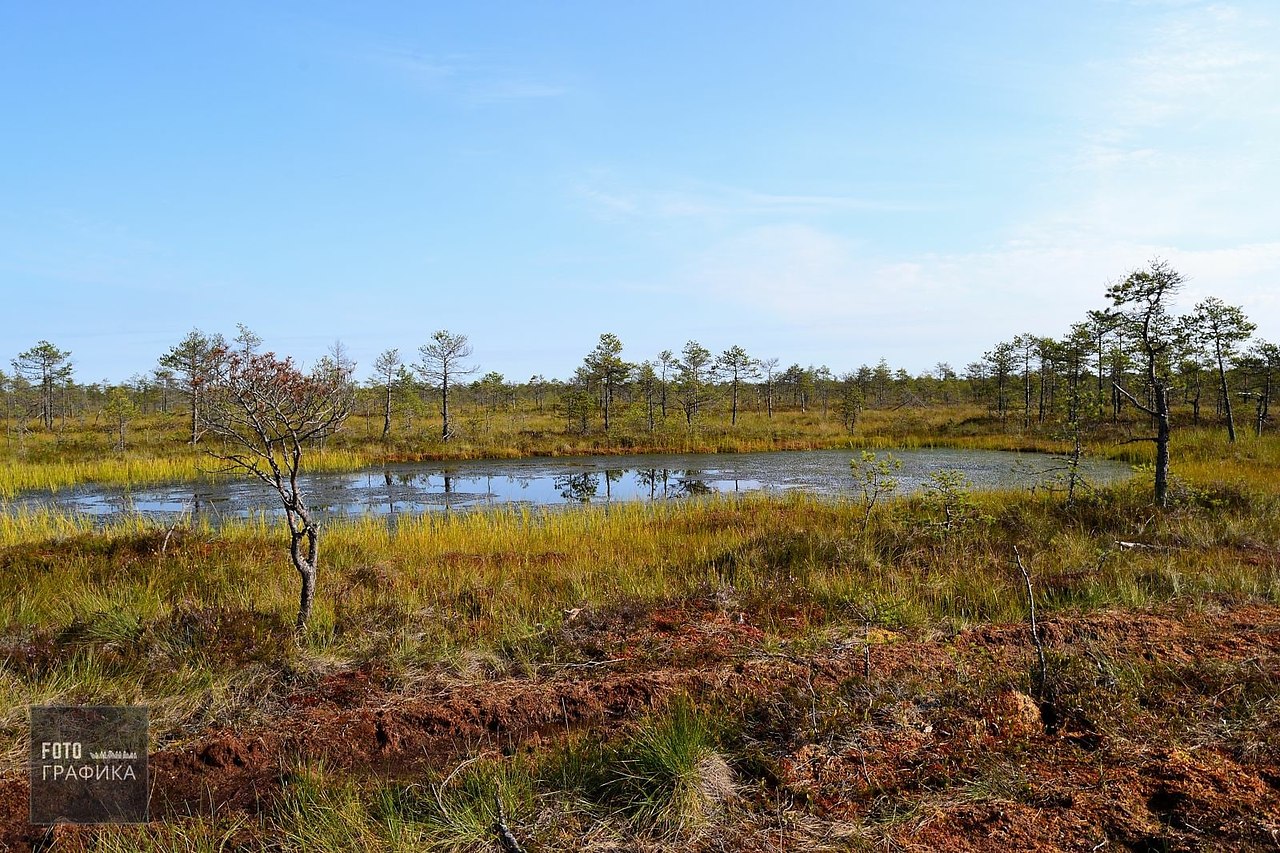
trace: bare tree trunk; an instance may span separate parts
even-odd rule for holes
[[[603,417],[603,424],[604,430],[607,434],[610,429],[610,413],[612,398],[612,393],[611,384],[607,376],[604,381],[602,397]]]
[[[448,384],[448,375],[446,369],[442,381],[442,417],[443,421],[442,426],[442,441],[448,442],[451,436],[449,417],[448,395],[449,391]]]
[[[191,393],[191,437],[190,441],[193,447],[197,443],[199,436],[199,415],[198,392],[194,387]]]
[[[1046,407],[1046,391],[1044,374],[1042,370],[1039,375],[1038,398],[1037,423],[1043,425]]]
[[[1171,429],[1169,412],[1168,387],[1157,377],[1153,362],[1148,376],[1153,384],[1150,393],[1154,409],[1141,402],[1117,384],[1113,384],[1114,394],[1128,399],[1136,408],[1150,416],[1156,429],[1156,436],[1150,438],[1156,445],[1154,500],[1157,506],[1167,507],[1168,470],[1170,461],[1169,449]]]
[[[298,514],[300,525],[294,519],[295,513],[290,512],[291,542],[291,559],[300,576],[301,584],[299,608],[294,629],[300,634],[304,631],[312,613],[314,601],[317,570],[319,532],[306,514]]]
[[[1169,448],[1170,430],[1168,391],[1162,384],[1156,387],[1156,417],[1157,425],[1154,496],[1156,505],[1166,507],[1168,503],[1167,492],[1167,485],[1170,456]]]
[[[384,440],[389,434],[391,429],[392,407],[392,385],[387,383],[384,404],[384,423],[382,433]]]
[[[294,629],[301,634],[305,629],[313,608],[315,589],[316,568],[312,565],[301,564],[297,567],[301,577],[301,585],[299,609]]]
[[[1228,431],[1229,441],[1234,443],[1236,438],[1229,390],[1225,374],[1225,367],[1221,347],[1219,347],[1216,354],[1220,385]]]
[[[1269,400],[1271,393],[1271,373],[1268,369],[1264,379],[1263,390],[1259,395],[1256,415],[1255,436],[1262,437],[1264,425],[1268,416],[1269,404]]]

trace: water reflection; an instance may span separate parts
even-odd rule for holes
[[[372,514],[392,516],[497,505],[565,506],[626,501],[685,500],[718,493],[779,492],[796,489],[822,495],[851,495],[854,485],[849,473],[850,451],[809,451],[726,455],[688,454],[505,460],[471,460],[431,464],[396,465],[356,473],[307,475],[301,484],[309,502],[321,516]],[[185,484],[125,490],[88,485],[57,493],[27,493],[0,507],[0,512],[47,507],[105,517],[136,513],[170,516],[185,514],[217,521],[222,518],[280,512],[269,490],[249,480],[203,480]],[[934,470],[959,469],[978,488],[1034,486],[1058,464],[1054,457],[989,451],[927,450],[901,452],[900,493],[920,488]],[[1100,483],[1128,476],[1129,467],[1116,463],[1092,461],[1087,466],[1088,475]]]
[[[673,494],[680,497],[690,497],[710,494],[715,490],[704,480],[705,472],[694,470],[686,470],[677,478],[672,490]],[[734,491],[737,491],[738,480],[732,480],[735,486]]]
[[[643,487],[647,487],[649,500],[653,500],[661,490],[663,497],[667,497],[667,486],[670,472],[666,469],[660,469],[649,468],[636,471],[637,482]]]
[[[560,491],[560,495],[567,501],[583,503],[588,503],[597,494],[599,476],[593,473],[579,473],[559,476],[554,479],[554,484]]]

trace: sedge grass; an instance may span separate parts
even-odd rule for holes
[[[795,640],[774,609],[789,602],[812,607],[815,630],[863,624],[870,611],[884,627],[963,626],[1025,619],[1025,600],[1010,557],[1016,544],[1029,562],[1046,615],[1220,597],[1280,602],[1280,576],[1273,543],[1280,541],[1280,495],[1274,486],[1280,441],[1242,441],[1235,449],[1209,432],[1190,433],[1171,509],[1155,513],[1143,475],[1068,503],[1059,493],[975,492],[962,520],[947,529],[936,505],[917,495],[877,505],[863,533],[861,503],[799,495],[620,504],[567,511],[518,508],[417,516],[390,523],[366,516],[325,524],[321,542],[320,589],[312,629],[299,649],[288,628],[297,604],[297,578],[288,561],[286,535],[279,520],[263,515],[173,531],[136,516],[102,520],[45,510],[0,513],[0,727],[16,739],[22,707],[34,701],[145,702],[158,707],[158,735],[171,737],[204,719],[242,720],[271,690],[272,671],[378,660],[404,678],[438,667],[464,676],[536,671],[542,665],[574,662],[578,652],[557,640],[566,613],[623,606],[732,600],[765,630]],[[232,687],[247,671],[265,680],[256,698]]]
[[[205,453],[193,453],[188,450],[176,455],[156,457],[118,456],[108,455],[89,459],[41,461],[8,460],[0,469],[0,498],[11,498],[20,493],[30,491],[55,493],[86,483],[125,487],[204,480],[228,476],[224,463]],[[305,457],[304,468],[311,471],[342,471],[358,469],[373,463],[375,456],[357,451],[314,448]]]
[[[453,459],[648,453],[735,453],[757,451],[846,448],[881,449],[953,448],[1061,453],[1069,446],[1050,424],[1034,424],[1024,431],[1013,421],[1001,422],[981,406],[954,402],[906,409],[868,408],[849,430],[831,410],[779,410],[771,417],[759,411],[743,411],[732,426],[716,412],[690,424],[674,414],[651,429],[636,409],[621,413],[607,434],[596,424],[581,433],[550,413],[525,407],[498,415],[464,405],[458,418],[459,436],[447,444],[440,441],[438,422],[428,419],[397,425],[387,440],[369,416],[351,418],[343,432],[305,454],[304,467],[316,471],[347,471],[385,463]],[[110,434],[86,419],[70,419],[53,432],[31,431],[20,444],[12,440],[13,424],[7,424],[9,439],[0,451],[0,500],[25,491],[59,491],[87,482],[123,487],[175,482],[218,476],[223,464],[208,452],[218,447],[187,444],[183,415],[175,414],[141,416],[133,428],[134,439],[125,452],[115,451]],[[1280,463],[1280,441],[1270,434],[1260,440],[1242,432],[1237,443],[1229,445],[1221,428],[1181,425],[1174,432],[1175,472],[1182,459],[1214,461],[1224,459],[1260,462],[1274,471]],[[1124,422],[1103,424],[1084,438],[1091,455],[1147,465],[1153,460],[1152,443],[1130,439],[1142,426]]]

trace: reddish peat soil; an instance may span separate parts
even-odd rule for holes
[[[741,728],[726,750],[740,792],[714,832],[688,840],[689,849],[834,849],[856,847],[919,850],[1280,850],[1280,606],[1221,603],[1139,612],[1109,611],[1050,619],[1043,626],[1053,685],[1042,703],[1031,698],[1035,655],[1026,625],[986,626],[952,635],[864,633],[860,626],[791,644],[785,638],[819,622],[822,614],[795,607],[769,613],[769,635],[752,615],[705,600],[654,608],[634,606],[578,614],[564,625],[558,640],[572,664],[542,666],[535,674],[468,682],[442,675],[397,680],[373,666],[331,673],[290,694],[266,723],[214,730],[150,756],[153,821],[200,813],[225,818],[269,813],[291,768],[301,759],[322,759],[327,770],[365,779],[404,779],[447,770],[478,751],[540,753],[573,731],[609,737],[678,694],[713,706]],[[94,829],[27,825],[27,783],[20,773],[0,777],[0,850],[41,849],[49,840],[89,841]],[[267,841],[248,834],[244,847],[257,850]]]

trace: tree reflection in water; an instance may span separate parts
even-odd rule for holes
[[[650,500],[654,500],[660,490],[664,498],[668,496],[668,480],[671,473],[669,469],[659,469],[651,468],[637,470],[637,480],[640,485],[648,489]]]
[[[596,495],[599,483],[599,474],[590,472],[557,476],[554,480],[555,487],[560,490],[561,496],[567,501],[574,501],[587,504]]]
[[[672,490],[677,497],[687,497],[712,494],[715,490],[704,481],[705,472],[700,470],[686,470],[678,477]]]

